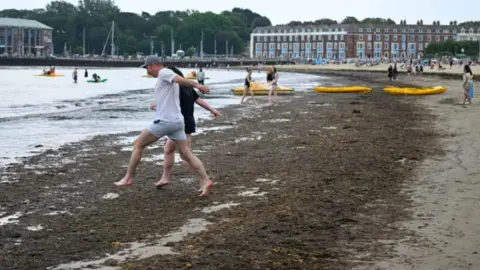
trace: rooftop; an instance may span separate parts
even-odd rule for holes
[[[34,20],[22,19],[12,18],[0,17],[0,27],[18,27],[25,28],[46,29],[53,29],[53,28]]]

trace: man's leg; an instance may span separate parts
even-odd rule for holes
[[[155,136],[146,129],[141,132],[141,133],[134,142],[134,149],[132,153],[127,171],[126,175],[119,181],[114,183],[117,186],[124,186],[133,184],[132,178],[139,163],[141,159],[143,152],[145,148],[158,140],[160,138]]]
[[[170,184],[171,180],[171,173],[172,173],[175,160],[175,154],[176,146],[174,142],[174,141],[169,138],[168,138],[166,144],[164,148],[164,156],[163,173],[161,179],[154,185],[158,188],[161,188],[166,186],[166,185]],[[192,138],[190,134],[186,134],[189,147],[191,150],[191,138]],[[189,166],[188,162],[186,166]],[[191,169],[190,166],[189,169]]]
[[[207,196],[212,188],[213,184],[209,178],[204,167],[202,162],[194,155],[188,145],[188,140],[175,140],[176,147],[179,151],[182,159],[188,163],[191,167],[200,177],[201,192],[200,196]]]

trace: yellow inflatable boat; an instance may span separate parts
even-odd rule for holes
[[[251,85],[251,91],[252,89],[254,95],[267,95],[269,94],[270,86],[266,84],[264,84],[252,82]],[[293,95],[295,94],[295,90],[293,88],[289,88],[280,86],[277,86],[277,95]],[[239,87],[231,89],[232,93],[237,96],[239,96],[243,95],[244,87],[242,86],[243,87]]]
[[[384,90],[386,92],[393,95],[428,95],[441,94],[447,91],[447,87],[435,86],[437,87],[423,88],[409,88],[389,87],[385,87]]]
[[[49,74],[39,74],[34,76],[52,77],[62,77],[65,75],[60,74],[53,73]]]
[[[193,71],[189,73],[184,77],[187,79],[191,79],[196,80],[197,78],[196,73],[197,72]],[[209,79],[209,77],[205,77],[204,79],[207,80],[205,79]]]
[[[315,87],[314,90],[318,93],[368,93],[372,91],[372,89],[368,87],[360,86],[348,86],[346,87]]]

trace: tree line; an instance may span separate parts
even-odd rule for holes
[[[83,53],[83,33],[85,28],[86,52],[90,54],[101,54],[113,21],[115,21],[115,44],[118,48],[117,53],[121,55],[130,55],[140,52],[149,55],[151,44],[149,40],[153,39],[154,51],[160,55],[163,43],[165,55],[169,55],[171,51],[171,31],[173,30],[176,51],[181,47],[188,54],[193,54],[195,47],[198,52],[203,31],[204,43],[204,53],[213,54],[215,39],[218,54],[225,54],[228,41],[228,51],[237,54],[242,53],[253,29],[262,26],[272,26],[269,19],[248,9],[234,8],[230,11],[224,11],[219,14],[208,12],[203,13],[194,10],[178,11],[160,11],[154,14],[143,12],[139,14],[121,11],[115,4],[113,0],[80,0],[77,6],[64,1],[52,1],[43,9],[22,10],[10,9],[0,11],[0,17],[22,18],[36,20],[53,28],[54,53],[63,53],[65,43],[72,53]],[[107,48],[109,49],[110,42],[108,41]]]
[[[427,48],[425,48],[424,53],[425,57],[432,56],[430,57],[437,56],[467,56],[472,58],[477,59],[479,51],[480,41],[456,41],[450,39],[442,43],[435,43],[429,44]]]

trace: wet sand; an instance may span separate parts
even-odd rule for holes
[[[197,182],[183,165],[175,166],[172,185],[162,190],[153,189],[153,184],[161,173],[161,143],[148,150],[132,187],[119,189],[111,185],[123,175],[131,149],[127,144],[136,133],[104,136],[66,146],[26,160],[23,164],[10,166],[2,177],[0,204],[0,219],[11,222],[0,227],[0,259],[5,269],[82,269],[100,266],[104,269],[186,269],[316,269],[474,269],[477,220],[474,215],[476,209],[475,160],[478,145],[475,130],[479,126],[470,119],[478,109],[474,105],[468,108],[453,105],[454,87],[446,95],[425,97],[403,97],[386,95],[382,90],[384,78],[358,75],[362,80],[338,78],[348,84],[366,84],[375,88],[371,94],[319,95],[312,93],[283,98],[277,106],[232,106],[222,111],[227,117],[200,124],[206,131],[194,138],[194,148],[215,182],[214,192],[207,198],[197,198]],[[402,78],[397,84],[440,84],[438,79],[420,78],[414,81]]]

